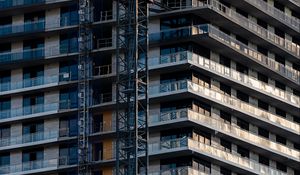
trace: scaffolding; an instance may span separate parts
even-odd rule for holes
[[[79,107],[78,114],[79,135],[78,136],[78,175],[90,175],[89,140],[88,142],[89,134],[89,128],[90,114],[89,107],[91,104],[91,95],[90,84],[89,80],[91,76],[92,70],[91,66],[92,66],[91,62],[90,53],[92,49],[92,35],[91,26],[93,18],[92,17],[92,6],[90,0],[79,0],[79,36],[78,40],[79,44],[78,72],[79,79],[78,84]]]
[[[148,48],[148,0],[117,0],[117,50],[116,54],[117,62],[117,78],[116,87],[117,117],[116,124],[117,128],[116,163],[116,174],[133,175],[142,173],[147,174],[149,162],[148,153],[148,111],[149,106],[148,93],[148,68],[147,64]]]

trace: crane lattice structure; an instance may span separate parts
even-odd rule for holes
[[[148,111],[149,106],[148,93],[148,67],[147,63],[148,49],[148,0],[117,0],[117,50],[116,54],[117,62],[117,82],[116,87],[117,117],[116,126],[117,124],[116,167],[116,174],[121,175],[134,175],[139,174],[139,171],[143,171],[143,174],[147,174],[149,162],[148,155]]]
[[[78,86],[79,105],[78,108],[78,123],[79,127],[78,142],[78,175],[90,175],[89,147],[89,143],[88,139],[89,135],[89,107],[91,104],[91,97],[90,99],[91,94],[90,85],[89,79],[91,75],[92,66],[91,62],[90,53],[92,49],[92,36],[91,25],[93,20],[92,13],[92,5],[90,0],[79,0],[79,36],[78,40],[79,44],[78,72],[78,79],[79,77]]]

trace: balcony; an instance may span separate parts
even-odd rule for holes
[[[149,69],[157,69],[164,68],[168,66],[177,66],[188,63],[195,66],[213,73],[213,74],[220,75],[225,78],[233,81],[243,85],[244,87],[248,88],[250,87],[256,91],[261,92],[278,100],[278,99],[282,100],[283,105],[288,102],[294,107],[292,108],[298,108],[300,105],[300,98],[292,93],[282,90],[271,85],[258,80],[255,78],[239,72],[231,68],[229,68],[212,60],[203,57],[194,53],[187,51],[183,52],[180,52],[172,54],[164,55],[159,56],[161,57],[149,58]]]
[[[46,0],[2,0],[4,1],[0,1],[0,9],[10,8],[12,7],[19,6],[30,5],[37,4],[41,4],[46,2]]]
[[[267,3],[262,0],[244,0],[244,1],[258,9],[262,12],[266,13],[265,14],[270,16],[274,18],[284,24],[288,26],[298,32],[300,32],[300,20],[295,17],[294,17],[283,12],[271,5]]]
[[[33,89],[40,88],[44,87],[55,86],[59,84],[59,82],[66,82],[71,81],[73,80],[71,76],[66,77],[62,79],[61,77],[65,75],[63,74],[59,74],[61,75],[56,75],[44,77],[37,77],[29,79],[25,79],[21,81],[16,82],[12,82],[3,84],[0,84],[0,95],[23,91],[27,91]],[[35,87],[37,88],[32,88]]]
[[[171,140],[161,141],[158,143],[153,143],[149,145],[149,149],[150,155],[157,154],[163,154],[172,153],[180,151],[189,150],[197,154],[206,156],[216,161],[228,164],[236,169],[240,169],[249,174],[259,174],[259,175],[263,174],[282,175],[286,175],[286,173],[280,171],[264,165],[260,163],[232,153],[228,152],[223,149],[218,145],[211,145],[193,140],[189,138],[181,138],[179,139],[175,139]]]
[[[192,167],[187,166],[185,167],[181,167],[164,170],[158,171],[151,171],[150,169],[149,175],[210,175],[210,169],[200,170],[202,169],[196,169]],[[145,175],[144,173],[140,173],[140,175]]]
[[[6,110],[0,111],[0,120],[1,122],[13,120],[17,120],[34,117],[44,115],[48,115],[57,113],[60,110],[72,109],[71,108],[73,104],[69,101],[59,101],[61,102],[57,102],[46,104],[39,104],[30,106],[15,108],[8,110]]]
[[[94,66],[94,73],[93,75],[97,77],[103,77],[107,76],[112,75],[112,66],[113,65],[110,64],[106,65]]]
[[[180,81],[150,86],[149,91],[150,95],[148,96],[151,98],[158,98],[162,97],[166,99],[166,96],[170,96],[181,93],[186,93],[188,92],[200,97],[201,98],[207,99],[218,105],[237,111],[237,113],[244,115],[249,116],[254,119],[265,122],[264,125],[274,128],[274,132],[279,132],[282,134],[287,134],[290,139],[297,140],[298,136],[300,133],[300,125],[294,122],[293,122],[264,110],[260,109],[257,107],[249,104],[238,99],[234,97],[229,96],[218,91],[199,85],[188,80],[184,80]]]
[[[40,160],[25,162],[18,164],[9,165],[0,167],[0,174],[12,174],[19,175],[35,173],[39,173],[56,170],[59,168],[62,168],[68,166],[68,167],[72,167],[72,165],[68,164],[68,161],[63,161],[69,158],[67,157],[58,157],[60,158],[52,159]],[[64,162],[63,164],[60,162]]]
[[[1,139],[0,142],[0,150],[10,149],[20,147],[28,146],[41,143],[44,143],[56,141],[59,137],[58,133],[60,132],[58,131],[49,131],[45,132],[39,132],[30,134],[22,135],[23,136],[10,137],[6,139]]]
[[[51,19],[51,23],[44,20],[36,22],[32,22],[21,24],[14,24],[10,25],[0,26],[0,37],[7,37],[8,35],[30,33],[34,33],[43,31],[47,31],[61,28],[71,26],[75,26],[73,25],[78,24],[78,18],[76,17],[72,17],[72,19],[64,18],[59,18]]]
[[[164,127],[160,125],[174,123],[185,121],[189,121],[193,122],[197,125],[200,125],[208,128],[215,132],[219,132],[232,138],[232,137],[243,142],[247,142],[246,146],[248,147],[252,144],[253,149],[259,149],[263,148],[263,151],[271,151],[274,155],[267,157],[273,157],[278,159],[277,155],[280,157],[281,161],[286,159],[287,162],[293,161],[297,164],[300,160],[300,152],[294,149],[290,148],[285,145],[275,142],[243,129],[235,125],[230,124],[225,122],[220,118],[213,118],[203,111],[203,113],[194,111],[190,109],[180,109],[158,114],[158,115],[151,116],[152,121],[150,122],[153,127],[154,125]]]
[[[111,38],[100,38],[102,39],[97,39],[97,42],[96,49],[108,48],[113,47],[113,39]]]
[[[251,48],[232,37],[223,32],[211,25],[207,24],[202,24],[204,25],[190,26],[184,27],[162,31],[157,33],[150,34],[150,41],[154,44],[158,44],[163,42],[161,41],[173,41],[181,39],[187,40],[188,37],[192,37],[189,39],[194,39],[201,44],[204,44],[204,41],[212,47],[220,47],[214,43],[209,43],[212,41],[205,41],[207,38],[207,36],[215,40],[212,42],[219,41],[222,48],[217,48],[220,50],[227,51],[226,54],[232,54],[237,56],[237,58],[243,57],[248,59],[236,59],[248,65],[254,67],[253,61],[259,66],[263,66],[269,70],[267,71],[259,67],[261,69],[266,73],[273,77],[284,81],[287,79],[295,83],[298,84],[292,86],[299,88],[300,80],[300,73],[293,69],[285,66]],[[232,49],[233,50],[222,50],[224,45]],[[279,78],[278,75],[279,75],[286,79]],[[271,72],[275,72],[275,74],[270,74]],[[247,60],[252,60],[253,62]]]
[[[10,65],[14,63],[22,62],[27,61],[39,60],[47,58],[51,58],[61,56],[67,56],[72,55],[78,53],[78,45],[70,46],[63,45],[59,46],[55,45],[56,46],[50,46],[45,48],[41,48],[25,50],[16,52],[12,52],[2,53],[0,55],[0,64],[6,64]]]

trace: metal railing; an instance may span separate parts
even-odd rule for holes
[[[97,94],[98,93],[94,94],[93,103],[95,105],[101,104],[103,103],[112,102],[113,100],[113,98],[112,93],[105,93]]]
[[[299,84],[300,82],[300,75],[299,71],[297,71],[278,62],[262,54],[246,45],[216,28],[214,26],[207,24],[202,24],[204,25],[190,26],[184,27],[166,30],[155,33],[150,34],[150,41],[155,42],[159,42],[165,40],[171,40],[184,38],[189,37],[196,35],[200,35],[207,34],[211,37],[219,41],[225,45],[248,57],[281,75]]]
[[[72,1],[70,0],[1,0],[0,3],[0,7],[1,11],[3,9],[15,7],[21,6],[25,6],[26,4],[26,6],[38,4],[51,3],[57,3],[67,1]]]
[[[273,169],[272,167],[261,164],[260,163],[245,157],[242,157],[236,153],[234,154],[230,152],[225,151],[218,145],[211,145],[197,141],[194,140],[186,137],[187,138],[181,138],[157,142],[155,143],[149,144],[149,150],[150,154],[153,153],[159,153],[167,151],[172,151],[172,150],[176,151],[182,149],[191,149],[202,154],[204,153],[214,158],[220,159],[222,161],[226,160],[228,162],[233,165],[246,170],[254,172],[258,174],[264,174],[281,175],[285,175],[287,174],[277,169]]]
[[[94,76],[99,76],[108,75],[112,73],[112,65],[110,64],[106,65],[96,66],[94,66]]]
[[[107,47],[112,47],[113,46],[113,42],[112,38],[100,38],[102,39],[97,39],[97,47],[96,45],[97,48],[95,49],[99,49]]]
[[[230,124],[225,122],[220,118],[213,118],[208,114],[204,112],[197,112],[187,108],[183,108],[185,109],[174,110],[166,112],[151,116],[152,121],[149,121],[154,124],[164,123],[167,121],[172,121],[176,122],[176,120],[185,119],[191,120],[196,122],[204,126],[209,127],[216,131],[227,134],[227,135],[232,136],[238,139],[245,139],[250,143],[264,147],[268,150],[275,152],[280,152],[287,157],[292,157],[300,162],[300,152],[292,148],[287,147],[287,146],[280,143],[274,142],[270,140],[260,136],[247,130],[245,130],[235,125]]]
[[[207,175],[211,174],[210,171],[211,168],[205,167],[204,166],[201,170],[199,166],[199,169],[198,169],[188,166],[184,166],[186,167],[180,167],[169,169],[162,170],[158,171],[153,171],[152,169],[149,173],[149,175]],[[141,173],[138,175],[145,175],[145,173]],[[218,170],[214,170],[217,172],[218,172]]]
[[[287,130],[295,133],[300,134],[300,125],[294,122],[293,122],[264,110],[243,101],[231,96],[225,94],[213,89],[208,88],[192,82],[189,80],[183,80],[174,82],[156,85],[152,85],[149,90],[150,97],[161,95],[167,93],[186,91],[189,91],[202,96],[206,98],[212,99],[214,101],[230,107],[230,108],[238,110],[248,115],[256,117],[256,118],[264,120],[276,126],[283,127]]]
[[[100,23],[102,21],[106,21],[114,19],[113,11],[111,10],[107,11],[100,11],[100,19],[99,17]]]
[[[282,90],[274,86],[267,83],[262,82],[255,78],[237,71],[231,68],[225,66],[212,60],[191,52],[189,51],[185,51],[183,52],[179,52],[165,55],[161,55],[160,57],[149,58],[149,67],[150,69],[156,66],[161,65],[173,63],[186,63],[188,62],[204,69],[208,69],[208,70],[217,74],[221,74],[221,75],[237,81],[245,86],[254,88],[258,91],[266,93],[266,94],[280,98],[286,102],[287,101],[299,107],[300,103],[300,97],[293,94],[287,91]]]
[[[0,139],[0,147],[4,147],[9,146],[22,144],[34,142],[48,140],[60,137],[58,135],[59,132],[57,131],[49,131],[47,132],[39,132],[23,135],[14,137],[10,137],[5,139]]]
[[[105,122],[107,121],[102,121],[104,122],[98,123],[93,122],[92,126],[90,127],[93,128],[93,133],[100,133],[111,132],[116,131],[116,123],[111,121]]]

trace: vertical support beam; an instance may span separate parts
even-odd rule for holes
[[[116,174],[130,175],[143,173],[147,174],[149,161],[148,160],[148,113],[149,109],[148,94],[148,57],[148,5],[147,0],[117,0],[117,90],[116,88],[117,94],[117,136],[116,157],[117,161],[116,166]]]

